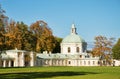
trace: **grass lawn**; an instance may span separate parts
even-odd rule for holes
[[[120,79],[120,67],[29,67],[27,68],[0,68],[0,79]]]

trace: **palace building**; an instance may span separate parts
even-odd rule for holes
[[[37,55],[37,61],[36,65],[39,66],[99,66],[99,58],[97,57],[92,57],[92,55],[86,52],[87,48],[87,44],[84,39],[83,39],[78,35],[76,30],[77,30],[74,24],[72,24],[71,30],[70,34],[63,39],[61,43],[61,53],[54,54],[45,52],[41,54],[42,53],[38,54]]]
[[[44,51],[43,53],[39,53],[35,54],[34,52],[30,52],[23,50],[18,50],[17,48],[13,50],[8,50],[4,52],[1,53],[0,60],[0,67],[19,67],[36,66],[100,66],[99,59],[99,57],[94,57],[89,53],[87,53],[87,42],[85,42],[85,40],[77,34],[77,30],[74,24],[73,23],[70,31],[70,34],[63,39],[61,43],[61,51],[60,53],[56,53],[54,54],[50,52]],[[120,61],[118,60],[114,60],[113,58],[113,62],[112,62],[114,66],[120,66]]]

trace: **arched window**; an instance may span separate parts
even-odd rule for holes
[[[79,53],[79,47],[77,47],[76,50],[77,53]]]
[[[70,47],[68,47],[68,53],[72,52],[71,51]]]
[[[80,58],[82,58],[82,55],[80,55]]]

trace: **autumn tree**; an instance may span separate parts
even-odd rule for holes
[[[49,27],[45,27],[44,26],[42,35],[41,39],[42,39],[44,44],[43,45],[43,50],[45,50],[51,52],[52,52],[55,46],[56,41],[53,35],[52,36],[52,32],[50,28]]]
[[[16,22],[11,20],[8,24],[6,21],[7,18],[8,20],[8,17],[4,15],[5,12],[1,7],[0,5],[0,51],[5,50],[17,48],[22,50],[26,50],[30,51],[32,50],[38,52],[46,51],[51,52],[52,52],[56,45],[56,40],[52,33],[52,30],[48,27],[47,23],[41,20],[39,21],[37,21],[30,26],[30,27],[22,22]]]
[[[95,45],[93,49],[93,56],[98,56],[100,59],[100,65],[107,65],[107,63],[110,64],[111,62],[111,55],[112,51],[113,41],[115,39],[111,38],[108,38],[104,36],[100,36],[102,35],[95,37],[95,42],[94,43]]]
[[[113,46],[112,51],[113,53],[112,54],[114,59],[120,60],[120,38],[119,38],[116,44]]]
[[[34,50],[32,49],[33,47],[32,46],[34,42],[33,41],[34,37],[33,39],[32,34],[28,29],[28,26],[22,22],[18,22],[16,23],[15,21],[11,21],[10,24],[6,27],[7,29],[6,30],[5,39],[7,40],[5,40],[7,48],[8,49],[12,49],[17,48],[23,50]]]
[[[13,49],[16,42],[16,38],[15,35],[16,31],[17,31],[15,27],[16,25],[17,24],[13,21],[9,22],[11,23],[5,28],[7,28],[6,31],[5,36],[5,40],[6,48],[9,49]]]
[[[48,51],[52,51],[55,46],[55,40],[51,30],[48,26],[46,22],[42,21],[38,21],[34,23],[30,26],[31,33],[32,32],[36,37],[35,39],[36,41],[35,45],[36,43],[36,50],[37,52]]]
[[[35,42],[34,38],[35,38],[32,33],[29,29],[27,25],[22,22],[17,22],[16,26],[17,30],[16,35],[20,34],[18,35],[20,36],[16,36],[17,40],[16,38],[18,44],[20,44],[16,46],[20,46],[18,48],[22,50],[30,50],[28,51],[33,50],[34,50],[34,40]]]
[[[30,26],[30,30],[33,34],[35,37],[35,41],[34,39],[35,43],[35,51],[39,52],[42,48],[41,44],[39,43],[43,43],[41,39],[40,40],[42,32],[42,28],[40,24],[41,22],[41,21],[36,21],[38,22],[34,23]],[[43,23],[46,25],[46,22],[45,24],[42,20],[42,22]]]

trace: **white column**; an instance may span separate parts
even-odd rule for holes
[[[51,60],[49,58],[49,66],[51,66]]]
[[[34,66],[34,56],[33,52],[30,52],[30,59],[31,57],[30,62],[30,66]]]
[[[16,58],[15,56],[14,66],[17,67],[18,67],[18,52],[16,52]]]
[[[6,60],[3,60],[3,67],[6,67]]]
[[[22,53],[21,56],[21,66],[24,67],[24,52],[20,52]]]
[[[65,59],[63,59],[63,66],[65,66]]]
[[[11,60],[9,60],[8,65],[8,67],[11,67]]]

